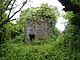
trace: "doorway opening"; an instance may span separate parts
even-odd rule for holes
[[[31,41],[31,42],[35,39],[35,35],[34,34],[30,34],[29,37],[29,38]]]

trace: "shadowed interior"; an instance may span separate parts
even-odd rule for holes
[[[34,34],[30,34],[29,37],[31,41],[35,39],[35,35]]]

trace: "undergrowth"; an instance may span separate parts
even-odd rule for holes
[[[68,39],[70,39],[71,36],[67,35],[63,35],[59,36],[55,41],[53,38],[49,37],[43,40],[34,40],[34,41],[27,44],[23,42],[21,42],[23,41],[18,39],[23,39],[19,37],[18,36],[16,40],[14,40],[4,41],[6,42],[0,45],[1,46],[0,53],[0,60],[80,60],[80,56],[79,58],[80,54],[79,51],[78,51],[74,48],[73,50],[71,47],[71,43]],[[69,37],[67,38],[67,42],[66,39],[66,38],[64,37]]]

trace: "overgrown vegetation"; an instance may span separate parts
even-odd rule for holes
[[[36,20],[41,17],[43,17],[48,20],[48,21],[50,20],[52,29],[54,25],[52,25],[54,22],[56,18],[57,15],[58,18],[58,14],[56,15],[54,14],[56,13],[52,11],[56,9],[54,6],[54,8],[51,6],[49,6],[45,4],[44,3],[41,7],[33,8],[30,9],[30,8],[27,9],[22,11],[20,17],[19,22],[17,19],[16,24],[13,24],[13,22],[8,22],[7,24],[3,25],[3,26],[0,30],[0,40],[1,38],[0,45],[0,60],[80,60],[80,21],[79,16],[80,18],[80,14],[79,12],[75,14],[73,14],[73,11],[71,11],[67,12],[65,16],[64,17],[69,20],[67,23],[65,30],[60,34],[58,30],[55,27],[54,31],[54,34],[42,40],[37,40],[35,39],[34,41],[27,43],[22,42],[24,41],[24,28],[25,20],[28,18],[34,18]],[[4,20],[6,16],[6,14],[4,14],[3,19]],[[50,14],[48,10],[48,8],[50,10]],[[39,14],[41,16],[38,16],[38,12]],[[51,19],[47,19],[48,17]],[[34,17],[32,16],[33,14],[34,16]],[[53,14],[54,16],[54,17],[52,16]],[[43,12],[44,14],[41,13]],[[3,22],[2,19],[1,21]],[[72,1],[74,0],[70,0]],[[36,16],[37,14],[37,18]]]
[[[19,40],[22,40],[22,37],[17,37],[15,40],[5,41],[5,43],[1,45],[0,56],[1,54],[0,59],[1,60],[15,60],[13,59],[18,60],[36,60],[34,59],[39,60],[46,60],[44,59],[51,60],[76,60],[74,59],[79,60],[80,59],[79,55],[80,56],[79,50],[75,49],[77,48],[76,45],[74,47],[74,43],[77,44],[75,42],[72,42],[71,36],[73,36],[69,33],[65,34],[64,34],[60,36],[55,40],[53,38],[49,37],[44,40],[34,40],[34,41],[27,44],[23,43],[24,42]],[[71,44],[73,43],[73,45]]]

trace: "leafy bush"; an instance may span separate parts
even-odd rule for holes
[[[4,42],[1,46],[0,44],[1,47],[0,52],[1,57],[0,55],[0,60],[80,60],[80,54],[79,50],[76,49],[72,43],[73,43],[73,39],[72,41],[73,38],[71,38],[73,34],[69,33],[65,34],[60,35],[55,41],[53,38],[49,37],[43,40],[33,40],[35,41],[28,43],[30,44],[26,44],[22,42],[22,38],[19,36],[14,40],[8,41],[10,40]]]

